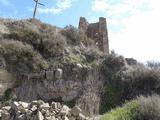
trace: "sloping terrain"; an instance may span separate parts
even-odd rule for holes
[[[79,106],[88,115],[103,114],[125,103],[127,101],[132,101],[123,107],[125,108],[118,108],[114,111],[121,111],[128,115],[127,117],[136,117],[127,113],[126,112],[126,108],[132,111],[132,107],[135,110],[144,102],[137,102],[136,97],[141,95],[148,96],[155,94],[160,94],[160,68],[158,63],[153,63],[151,62],[146,65],[142,64],[131,58],[125,58],[113,52],[108,55],[105,55],[99,51],[93,40],[89,38],[82,32],[72,26],[68,26],[64,28],[60,28],[43,23],[37,20],[19,20],[19,21],[1,18],[0,21],[0,99],[1,103],[10,105],[11,101],[16,101],[31,102],[35,100],[42,100],[49,103],[53,101],[67,105],[70,107]],[[106,113],[112,120],[121,120],[121,116],[116,119],[112,119],[112,114],[119,114],[116,112]],[[145,96],[143,100],[149,100]],[[156,98],[158,102],[159,97]]]
[[[11,96],[14,96],[14,100],[15,99],[26,101],[30,101],[40,99],[47,101],[57,101],[64,102],[70,106],[79,105],[86,110],[91,114],[98,113],[99,109],[99,101],[100,103],[99,94],[99,90],[102,84],[99,72],[99,65],[103,58],[103,54],[97,48],[92,40],[87,37],[84,33],[80,33],[77,29],[72,26],[68,26],[63,29],[59,28],[46,24],[42,23],[37,20],[24,20],[18,21],[2,19],[0,21],[1,26],[3,26],[0,31],[1,36],[0,41],[1,67],[2,70],[5,70],[15,77],[16,81],[12,87],[8,86],[8,89],[12,89]],[[5,92],[4,92],[7,88],[2,91],[1,95],[6,93]],[[4,86],[3,82],[1,86]],[[93,104],[96,102],[97,104]]]

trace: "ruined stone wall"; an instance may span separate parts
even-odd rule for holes
[[[108,34],[107,27],[106,18],[101,17],[99,18],[99,22],[95,23],[93,23],[89,24],[85,18],[83,17],[80,18],[79,26],[79,30],[80,30],[86,33],[87,36],[95,41],[95,44],[98,46],[99,50],[100,50],[106,54],[109,54],[109,47],[108,38]]]
[[[91,68],[91,67],[79,64],[75,65],[74,65],[67,64],[62,67],[54,70],[44,71],[38,74],[30,74],[28,78],[23,80],[22,84],[17,87],[16,86],[13,90],[13,95],[14,95],[16,99],[23,101],[30,102],[34,100],[38,100],[40,99],[46,101],[53,101],[65,102],[73,105],[77,105],[78,106],[89,114],[91,115],[100,113],[99,112],[100,102],[100,92],[103,85],[103,76],[99,68]]]

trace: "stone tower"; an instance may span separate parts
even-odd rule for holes
[[[85,32],[86,35],[90,38],[95,41],[95,43],[102,52],[106,54],[109,54],[109,47],[108,38],[108,34],[107,27],[106,18],[101,17],[99,18],[99,22],[95,23],[88,23],[86,19],[87,18],[81,17],[80,16],[79,26],[79,30]]]

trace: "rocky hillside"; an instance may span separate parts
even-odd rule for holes
[[[19,21],[1,18],[0,21],[0,99],[2,106],[0,111],[2,120],[4,114],[10,117],[14,116],[16,120],[24,120],[18,117],[25,117],[25,120],[29,120],[26,117],[27,112],[25,110],[30,110],[34,105],[32,106],[33,101],[42,100],[44,105],[47,105],[47,109],[51,109],[52,105],[51,103],[60,103],[62,107],[66,105],[70,107],[72,112],[75,107],[84,112],[86,117],[99,114],[103,114],[123,104],[126,100],[130,101],[141,95],[148,96],[154,94],[160,94],[160,68],[158,63],[153,63],[151,62],[146,65],[144,65],[131,58],[125,58],[113,52],[108,55],[105,55],[99,51],[93,40],[89,38],[82,32],[72,26],[68,26],[63,29],[43,23],[37,20],[21,20]],[[38,120],[40,116],[40,120],[47,119],[43,112],[41,108],[36,106],[36,112],[30,111],[34,120]],[[61,109],[57,113],[49,110],[49,114],[55,113],[54,114],[53,120],[58,117],[56,120],[66,119],[77,120],[81,120],[81,118],[77,118],[77,116],[71,119],[72,115],[66,118],[60,113]],[[21,106],[24,101],[29,107],[21,109],[22,114],[13,107],[13,103]],[[120,119],[110,119],[113,120],[122,120]],[[139,106],[141,104],[135,104]],[[48,117],[52,118],[52,115]]]
[[[25,20],[17,21],[5,19],[1,19],[0,22],[0,61],[1,65],[0,68],[1,72],[0,89],[1,100],[11,99],[9,98],[29,102],[40,99],[46,101],[56,101],[64,103],[72,107],[72,106],[76,105],[80,106],[90,114],[98,113],[100,100],[99,95],[100,95],[99,90],[101,88],[102,84],[99,68],[99,65],[104,57],[102,53],[98,50],[94,42],[82,33],[72,26],[68,26],[63,29],[57,27],[42,23],[37,20]]]

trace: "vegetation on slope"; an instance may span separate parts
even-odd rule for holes
[[[77,29],[72,26],[68,26],[63,29],[43,23],[37,20],[31,21],[33,20],[24,20],[18,21],[10,20],[6,19],[6,20],[1,19],[0,24],[6,27],[7,28],[7,32],[0,30],[0,35],[1,35],[0,39],[1,51],[1,56],[3,59],[4,57],[7,64],[7,70],[18,73],[38,72],[42,69],[50,69],[55,66],[62,65],[65,63],[72,64],[76,64],[78,63],[90,65],[93,64],[98,63],[100,57],[101,59],[102,55],[102,54],[96,47],[93,43],[93,40],[89,39],[84,33],[82,33]]]
[[[34,50],[31,46],[27,44],[23,44],[22,42],[10,40],[1,40],[0,45],[0,54],[4,57],[7,64],[7,66],[6,66],[8,71],[22,73],[30,73],[35,71],[39,71],[40,69],[44,69],[48,67],[47,64],[47,62],[43,59],[41,55],[35,51]]]
[[[160,96],[156,95],[151,96],[147,97],[141,96],[139,97],[135,100],[133,100],[125,104],[121,107],[118,107],[112,110],[104,115],[101,120],[159,120],[160,118]]]
[[[138,108],[139,106],[137,101],[132,101],[130,102],[129,102],[125,104],[123,104],[125,105],[121,107],[117,107],[117,108],[112,110],[108,113],[103,116],[102,119],[103,120],[136,120],[136,119],[138,115]]]
[[[129,65],[127,60],[125,58],[114,53],[113,53],[106,57],[102,64],[102,73],[103,73],[105,77],[104,84],[104,88],[101,97],[101,102],[100,113],[102,113],[106,112],[111,109],[117,107],[115,106],[123,104],[126,100],[131,100],[135,98],[140,95],[144,95],[146,96],[151,95],[155,93],[160,95],[160,70],[157,63],[150,62],[149,64],[145,65],[138,63],[136,63],[136,65],[134,60],[130,61],[135,63],[131,65]]]
[[[133,59],[126,59],[122,56],[118,55],[113,52],[108,56],[104,56],[97,48],[94,42],[90,39],[82,32],[72,26],[68,26],[63,29],[43,23],[37,20],[34,21],[28,20],[15,21],[11,20],[0,20],[0,26],[2,26],[0,29],[0,64],[4,64],[2,68],[6,70],[10,73],[18,76],[22,76],[30,73],[39,72],[42,70],[48,70],[57,67],[65,65],[69,65],[73,66],[78,64],[86,66],[92,66],[96,67],[101,68],[102,77],[104,81],[104,85],[100,95],[101,99],[100,113],[104,113],[109,111],[113,109],[112,111],[106,114],[104,119],[115,120],[141,120],[151,118],[149,119],[159,120],[159,100],[159,96],[150,96],[153,94],[160,94],[160,64],[158,63],[149,62],[146,66],[142,64]],[[151,97],[140,97],[136,100],[132,100],[140,95],[149,96]],[[127,99],[127,101],[131,100],[122,107],[115,108],[124,104]],[[141,118],[137,118],[137,116],[141,116]],[[140,115],[136,114],[140,112]]]

